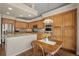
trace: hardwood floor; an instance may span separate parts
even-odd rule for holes
[[[76,53],[69,50],[64,49],[60,49],[55,55],[56,56],[76,56]]]
[[[75,56],[76,54],[70,51],[64,49],[60,49],[55,55],[56,56]],[[38,55],[37,51],[35,55],[32,53],[32,49],[31,49],[18,55],[16,56],[41,56],[39,55]],[[0,45],[0,56],[5,56],[6,55],[5,52],[5,48],[4,43],[1,47]]]
[[[55,55],[56,56],[75,56],[76,54],[70,51],[64,49],[60,49]],[[32,50],[33,49],[31,49],[27,51],[16,56],[40,56],[41,55],[37,55],[37,53],[34,55],[33,55]]]
[[[5,52],[5,47],[3,43],[1,46],[0,44],[0,56],[5,56],[6,55]]]

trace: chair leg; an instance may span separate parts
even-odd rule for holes
[[[35,52],[33,47],[32,50],[32,54],[35,55]]]

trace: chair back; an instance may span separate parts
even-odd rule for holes
[[[41,45],[42,44],[39,44],[33,41],[31,44],[32,44],[33,53],[35,56],[36,53],[39,54],[41,53],[42,56],[44,56],[44,51]]]

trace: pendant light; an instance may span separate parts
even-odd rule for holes
[[[44,20],[44,23],[53,23],[53,20],[49,18],[48,18]]]

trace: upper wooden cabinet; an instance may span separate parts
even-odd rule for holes
[[[2,18],[2,23],[13,24],[15,24],[15,20],[10,19],[6,18]]]
[[[2,18],[2,23],[13,24],[15,26],[15,30],[17,28],[21,28],[25,29],[28,28],[28,23],[24,22],[18,21],[11,19],[6,18]]]
[[[63,18],[62,14],[57,14],[59,15],[54,15],[53,18],[53,26],[62,26],[62,18]]]
[[[28,28],[28,24],[24,22],[16,21],[15,26],[17,28],[26,28],[24,29]]]
[[[63,25],[66,26],[74,26],[75,24],[75,23],[76,17],[75,19],[76,15],[75,12],[76,14],[75,10],[73,10],[68,12],[67,12],[63,14]]]
[[[27,30],[29,27],[29,23],[25,23],[26,27]]]
[[[37,25],[37,28],[41,29],[45,27],[44,26],[43,20],[39,20],[41,21],[37,21],[29,23],[29,28],[33,28],[34,25]]]
[[[42,21],[38,21],[37,24],[38,24],[38,28],[42,28],[40,29],[44,28],[44,22]]]

